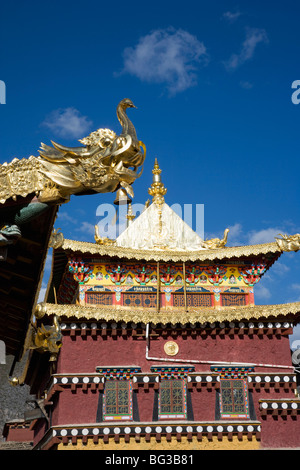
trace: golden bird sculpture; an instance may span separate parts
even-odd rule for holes
[[[52,141],[52,146],[41,143],[39,155],[21,159],[15,158],[9,163],[5,162],[0,167],[0,205],[5,203],[9,198],[16,200],[18,196],[25,197],[33,193],[39,203],[55,203],[60,204],[68,201],[71,195],[77,195],[114,192],[122,188],[133,198],[132,183],[141,176],[146,155],[146,148],[143,142],[138,140],[134,126],[127,115],[127,109],[136,107],[130,99],[125,98],[117,105],[116,114],[122,129],[119,135],[110,129],[102,128],[79,140],[81,146],[67,147]]]
[[[61,193],[83,194],[113,192],[122,186],[129,195],[133,197],[132,183],[143,173],[139,169],[144,163],[146,151],[145,145],[137,139],[135,128],[126,113],[128,108],[136,108],[131,99],[125,98],[117,105],[117,116],[123,130],[119,136],[109,129],[99,129],[88,136],[78,141],[85,145],[81,147],[67,147],[52,141],[52,147],[42,143],[39,160],[41,164],[40,171],[59,187]]]

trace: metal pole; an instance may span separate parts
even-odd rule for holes
[[[159,260],[157,263],[157,313],[159,313],[160,309],[160,282],[159,265]]]
[[[187,299],[186,286],[186,282],[185,265],[185,261],[183,261],[183,279],[184,295],[184,306],[186,313],[188,309],[187,308]]]

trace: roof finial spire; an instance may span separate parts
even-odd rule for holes
[[[127,220],[127,226],[128,226],[132,223],[135,218],[135,216],[132,211],[132,207],[131,202],[129,202],[128,207],[128,211],[126,216]]]
[[[161,181],[161,171],[162,171],[159,167],[157,160],[157,158],[155,158],[154,169],[152,170],[153,176],[153,181],[151,186],[148,190],[149,196],[150,194],[153,198],[153,202],[157,204],[162,205],[164,202],[164,195],[166,194],[167,190],[164,186],[164,185]]]

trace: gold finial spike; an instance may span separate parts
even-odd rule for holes
[[[154,169],[152,170],[153,176],[153,181],[151,186],[148,190],[149,196],[150,194],[153,198],[153,202],[155,202],[158,204],[163,204],[164,202],[164,195],[166,194],[167,190],[164,186],[164,185],[161,181],[161,171],[162,171],[159,167],[157,160],[157,158],[155,158]]]
[[[132,207],[130,202],[128,205],[128,211],[126,217],[128,221],[127,224],[129,226],[135,218],[135,216],[132,211]]]
[[[153,183],[156,182],[161,182],[161,178],[160,175],[162,170],[159,167],[158,163],[157,158],[155,158],[154,169],[152,170],[153,176]]]

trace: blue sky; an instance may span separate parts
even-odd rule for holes
[[[1,66],[0,77],[6,84],[6,105],[0,105],[0,163],[37,154],[41,142],[49,144],[51,139],[66,145],[77,146],[77,140],[100,127],[107,127],[118,133],[120,126],[115,112],[118,102],[125,97],[131,98],[138,109],[128,111],[140,138],[147,146],[147,155],[143,176],[134,183],[135,202],[144,203],[148,198],[147,190],[151,183],[154,158],[158,158],[167,192],[167,204],[205,204],[205,237],[221,236],[226,227],[230,228],[228,245],[243,245],[273,241],[278,233],[300,233],[299,181],[300,159],[300,105],[292,103],[292,83],[300,78],[299,55],[300,51],[299,2],[288,0],[284,2],[234,1],[152,1],[150,5],[135,1],[111,3],[87,0],[83,1],[18,1],[6,2],[1,6],[0,33]],[[284,253],[257,287],[256,301],[259,305],[300,301],[300,253]],[[115,194],[73,197],[67,205],[61,207],[55,227],[60,227],[66,238],[93,241],[93,226],[100,221],[96,214],[98,205],[113,202]]]

